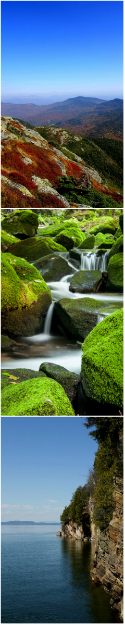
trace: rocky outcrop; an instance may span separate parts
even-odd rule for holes
[[[84,533],[82,525],[78,526],[75,522],[69,522],[71,523],[63,524],[62,529],[62,530],[57,532],[57,535],[60,536],[68,538],[73,538],[77,540],[84,540]]]
[[[114,478],[114,493],[113,495],[115,506],[113,517],[109,524],[108,528],[103,532],[98,529],[96,531],[96,542],[95,555],[92,567],[91,574],[93,581],[101,583],[106,591],[110,594],[111,598],[110,602],[112,608],[117,614],[122,622],[123,616],[123,603],[122,599],[123,591],[123,481],[121,476],[116,475]]]

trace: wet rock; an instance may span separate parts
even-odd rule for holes
[[[63,332],[66,336],[75,338],[75,340],[83,341],[88,335],[97,323],[98,319],[98,314],[102,306],[102,302],[95,300],[92,298],[81,298],[75,299],[63,298],[55,303],[53,317],[53,329],[56,327],[62,328]]]
[[[102,275],[101,271],[97,270],[94,270],[84,271],[81,270],[75,274],[72,278],[70,284],[69,289],[71,292],[88,293],[93,293],[98,291],[102,285]]]
[[[57,253],[52,253],[44,257],[40,258],[35,262],[34,261],[34,266],[38,269],[43,276],[45,276],[45,280],[48,282],[61,280],[64,276],[71,274],[72,274],[72,269],[68,264],[68,262]]]
[[[73,373],[69,371],[65,368],[61,366],[57,365],[53,363],[46,362],[41,364],[39,370],[40,372],[44,372],[47,377],[54,379],[64,388],[66,394],[74,408],[75,408],[76,402],[77,388],[79,380],[79,376],[75,373]]]

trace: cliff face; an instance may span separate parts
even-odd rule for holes
[[[123,620],[123,604],[122,600],[123,590],[123,481],[121,477],[115,475],[114,480],[114,494],[113,494],[115,505],[115,509],[113,513],[113,517],[109,524],[108,528],[103,532],[98,529],[95,530],[93,522],[93,516],[94,502],[90,501],[90,513],[92,526],[91,535],[95,533],[96,540],[95,555],[91,572],[93,582],[99,582],[103,584],[104,590],[110,594],[111,598],[110,602],[113,610],[117,612],[117,614],[121,621]]]

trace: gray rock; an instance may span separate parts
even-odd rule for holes
[[[75,274],[72,278],[70,284],[69,289],[71,292],[88,293],[93,293],[98,291],[102,283],[102,275],[101,271],[97,270],[90,271],[83,271],[81,270]]]

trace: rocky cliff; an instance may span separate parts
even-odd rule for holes
[[[123,602],[122,598],[123,592],[123,479],[119,476],[114,476],[114,493],[113,495],[115,507],[112,518],[107,529],[103,532],[98,529],[95,530],[93,522],[93,511],[94,507],[92,501],[90,503],[90,512],[92,527],[91,535],[94,537],[93,531],[95,533],[96,540],[95,549],[95,554],[91,572],[92,580],[103,585],[105,591],[109,593],[111,597],[110,603],[112,608],[117,614],[119,619],[122,621],[123,617]]]

